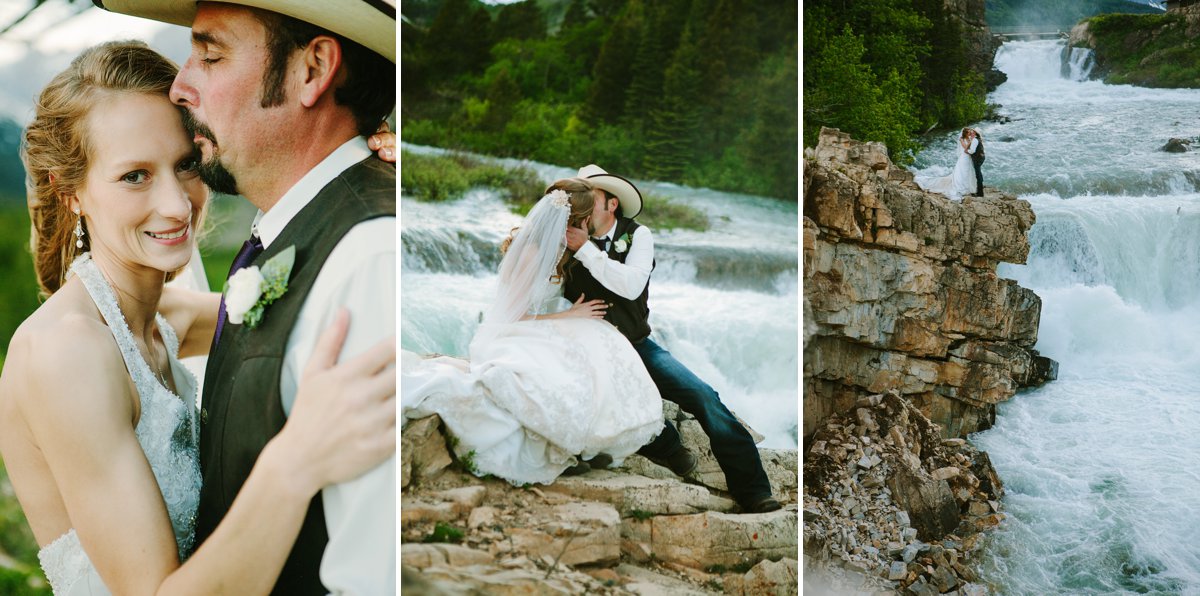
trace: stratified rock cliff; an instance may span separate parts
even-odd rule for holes
[[[1035,352],[1041,304],[1037,294],[995,274],[998,262],[1023,263],[1030,252],[1027,234],[1035,219],[1030,204],[988,188],[984,198],[968,197],[959,203],[918,188],[907,170],[892,166],[882,143],[860,143],[833,129],[822,129],[818,146],[806,153],[804,180],[804,476],[803,491],[806,586],[811,573],[833,592],[895,590],[908,594],[986,594],[969,564],[979,533],[1000,523],[1003,486],[988,457],[960,437],[992,424],[996,404],[1013,396],[1018,389],[1054,378],[1057,364]]]
[[[805,342],[803,402],[806,440],[831,415],[849,411],[860,397],[895,390],[912,402],[950,438],[990,427],[996,404],[1011,397],[1021,387],[1039,384],[1054,374],[1054,364],[1035,352],[1041,303],[1035,293],[995,274],[998,262],[1024,263],[1029,251],[1027,232],[1035,220],[1030,204],[990,189],[985,197],[955,202],[916,187],[910,172],[892,165],[881,143],[859,143],[834,129],[823,129],[818,147],[806,157],[804,180],[804,299],[807,317],[815,326]]]

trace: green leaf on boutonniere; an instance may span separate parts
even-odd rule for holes
[[[251,309],[244,315],[244,323],[248,328],[253,329],[263,320],[266,308],[285,293],[288,288],[288,283],[295,259],[295,245],[286,248],[266,261],[260,271],[262,278],[261,288],[262,292],[261,296]]]

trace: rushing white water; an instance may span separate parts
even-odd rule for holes
[[[696,207],[708,214],[712,225],[708,232],[654,230],[657,263],[650,284],[651,336],[720,393],[722,401],[768,439],[760,446],[796,449],[798,428],[797,204],[784,201],[638,180],[639,189]],[[401,347],[419,353],[441,353],[465,357],[482,312],[494,294],[501,241],[520,220],[493,191],[477,189],[452,202],[428,203],[401,196]],[[576,174],[574,170],[539,163],[494,159],[497,163],[530,167],[546,182]],[[437,154],[439,149],[404,145],[405,150]]]
[[[1062,69],[1062,42],[1022,42],[1003,45],[995,62],[1010,78],[990,96],[1013,121],[981,125],[987,148],[984,183],[1015,192],[1032,204],[1038,220],[1030,232],[1031,254],[1027,265],[1002,265],[999,273],[1035,290],[1044,301],[1037,349],[1060,362],[1059,379],[1000,405],[995,426],[972,437],[989,454],[1006,486],[1007,520],[987,538],[980,570],[984,580],[1003,594],[1200,594],[1200,396],[1200,198],[1197,154],[1158,151],[1169,137],[1195,137],[1200,126],[1200,90],[1153,90],[1083,80],[1074,67]],[[949,135],[919,157],[918,164],[950,163],[954,149]]]

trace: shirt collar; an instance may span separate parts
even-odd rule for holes
[[[252,222],[251,233],[259,236],[265,250],[279,236],[290,221],[330,182],[347,169],[370,156],[373,152],[368,148],[366,137],[358,136],[345,142],[314,167],[290,188],[268,212],[259,211]]]
[[[612,235],[615,230],[617,221],[614,219],[613,223],[606,233],[598,236],[594,236],[594,238],[605,238],[611,241],[612,239]]]

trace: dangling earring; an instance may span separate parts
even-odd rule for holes
[[[80,214],[80,210],[77,208],[73,211],[79,217],[74,230],[74,234],[77,238],[75,243],[76,247],[81,249],[83,246],[83,241],[82,239],[85,234],[82,225],[82,218]]]

